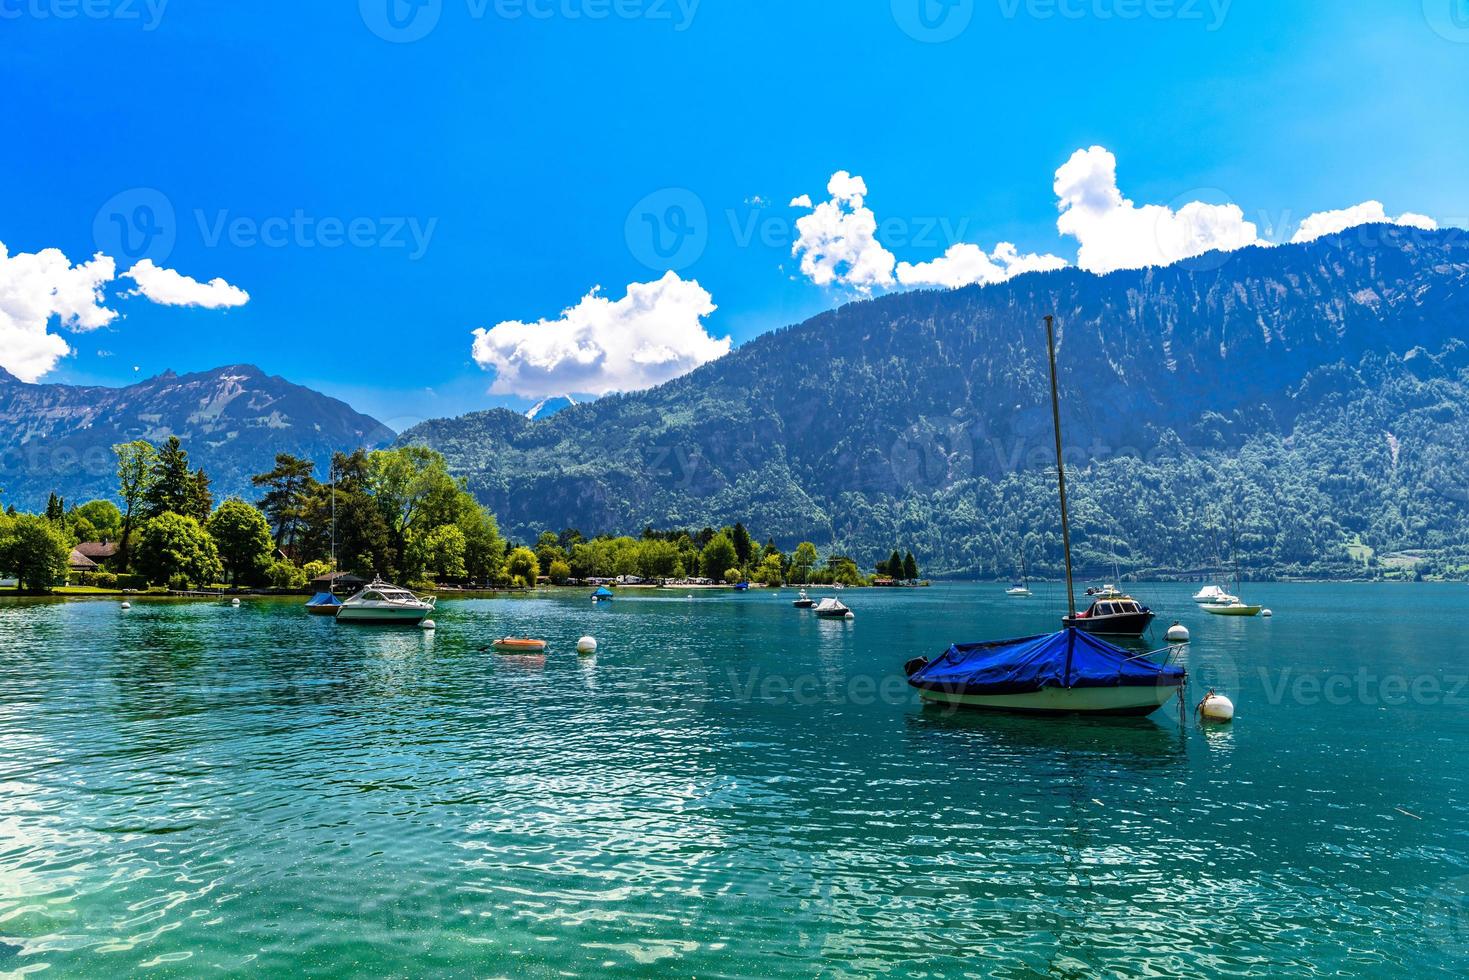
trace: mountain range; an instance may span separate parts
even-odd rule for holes
[[[501,409],[423,423],[396,438],[437,448],[514,538],[570,527],[591,533],[743,523],[786,548],[806,539],[869,564],[896,548],[913,550],[932,574],[1004,576],[1020,567],[1055,575],[1060,561],[1044,314],[1054,314],[1077,557],[1084,574],[1188,574],[1238,563],[1246,575],[1469,574],[1469,349],[1461,339],[1469,322],[1469,243],[1460,232],[1368,226],[1305,244],[1214,253],[1171,266],[1097,276],[1075,269],[1027,274],[998,285],[897,294],[855,302],[752,340],[726,356],[654,389],[582,403],[550,398],[532,415]],[[216,496],[254,494],[248,480],[284,451],[325,463],[331,451],[390,444],[395,434],[344,403],[243,364],[182,376],[169,373],[123,388],[23,384],[0,371],[0,485],[5,503],[36,509],[52,490],[75,502],[114,491],[113,443],[178,435],[214,481]]]
[[[316,461],[323,473],[333,450],[387,445],[396,435],[379,421],[357,412],[343,402],[247,365],[233,365],[180,376],[170,371],[123,388],[22,383],[0,368],[0,501],[27,509],[40,508],[53,490],[73,502],[116,494],[115,460],[110,446],[135,439],[161,442],[171,435],[180,436],[193,464],[208,471],[217,500],[233,493],[251,499],[259,494],[250,485],[250,475],[271,469],[275,453],[286,452]]]
[[[787,546],[803,538],[870,560],[910,544],[936,573],[1006,575],[1026,555],[1032,568],[1055,572],[1059,561],[1044,314],[1056,315],[1063,427],[1074,476],[1079,555],[1091,571],[1176,572],[1226,565],[1235,554],[1250,574],[1355,574],[1371,557],[1417,550],[1405,562],[1448,561],[1468,551],[1463,493],[1469,358],[1459,338],[1469,322],[1469,243],[1460,232],[1366,226],[1305,244],[1213,253],[1177,265],[1096,276],[1077,269],[1028,274],[998,285],[891,295],[847,305],[751,341],[724,357],[655,389],[565,408],[542,421],[503,409],[422,423],[401,437],[439,449],[513,535],[566,527],[598,531],[743,522]]]

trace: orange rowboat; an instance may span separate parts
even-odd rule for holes
[[[494,641],[491,646],[496,652],[519,653],[543,653],[547,647],[547,641],[522,637],[508,637]]]

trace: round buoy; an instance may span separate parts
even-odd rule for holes
[[[121,602],[120,608],[123,610],[131,610],[131,605],[128,601]]]
[[[1231,722],[1234,716],[1234,705],[1229,698],[1210,691],[1199,704],[1198,711],[1205,720],[1220,722]]]
[[[425,619],[419,624],[421,629],[426,630],[436,630],[436,623],[431,619]]]
[[[851,620],[855,619],[855,614],[850,610],[845,613],[844,619]]]
[[[693,594],[691,593],[686,595],[686,599],[691,600],[694,598]]]
[[[237,607],[241,604],[239,598],[234,598],[231,602],[232,607]]]
[[[1273,611],[1267,608],[1267,609],[1262,610],[1261,614],[1263,618],[1264,617],[1268,618],[1273,616]]]
[[[1165,635],[1166,639],[1170,642],[1179,643],[1188,642],[1190,638],[1190,634],[1187,628],[1178,622],[1174,622],[1168,629]]]
[[[596,653],[597,649],[597,643],[596,639],[590,636],[583,636],[577,641],[576,648],[579,655],[592,655]]]

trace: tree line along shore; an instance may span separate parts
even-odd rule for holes
[[[171,437],[159,447],[141,440],[116,445],[117,501],[100,499],[70,505],[53,492],[43,513],[23,513],[10,506],[0,515],[0,580],[12,580],[10,590],[24,594],[133,592],[186,593],[226,589],[295,592],[341,580],[382,578],[424,589],[498,590],[609,581],[638,585],[671,584],[700,587],[746,583],[767,586],[837,583],[853,587],[917,583],[920,572],[912,550],[895,548],[865,571],[853,557],[803,541],[786,553],[769,537],[762,545],[741,522],[718,528],[660,530],[647,526],[639,536],[585,535],[578,529],[544,530],[533,543],[519,543],[502,536],[495,516],[475,499],[436,451],[418,446],[335,454],[322,481],[312,461],[278,453],[273,467],[251,479],[261,495],[254,502],[232,497],[216,503],[207,472],[193,466],[179,438]]]

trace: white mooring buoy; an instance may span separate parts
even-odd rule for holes
[[[1231,722],[1234,716],[1234,703],[1228,698],[1210,690],[1199,704],[1197,709],[1204,720],[1219,722]]]
[[[1268,618],[1273,616],[1273,611],[1267,608],[1261,611],[1261,616]]]
[[[1187,643],[1191,637],[1188,629],[1178,622],[1174,622],[1167,630],[1165,636],[1166,640],[1172,643]]]
[[[597,642],[595,638],[591,636],[583,636],[577,641],[576,648],[579,655],[594,655],[597,650]]]
[[[425,619],[419,623],[420,629],[427,630],[436,630],[436,623],[431,619]]]
[[[237,607],[241,604],[239,598],[233,598],[231,602],[232,607]]]
[[[121,610],[131,610],[131,605],[128,601],[123,601],[120,606]]]

